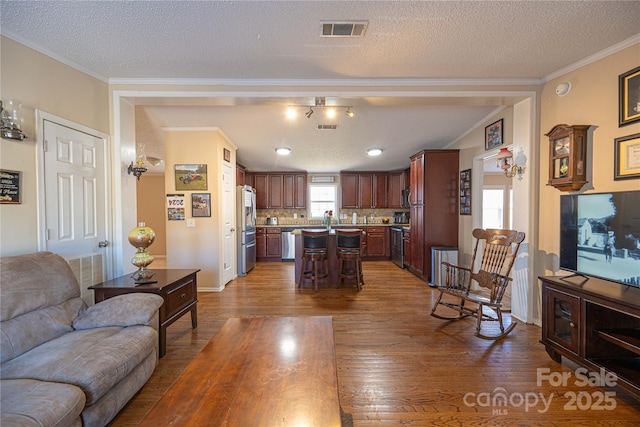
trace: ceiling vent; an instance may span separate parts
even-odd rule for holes
[[[368,25],[368,21],[364,20],[365,21],[349,21],[327,22],[321,22],[321,37],[363,37]]]
[[[335,124],[318,124],[317,126],[317,130],[335,130],[337,129],[337,125]]]
[[[332,183],[335,181],[335,177],[333,176],[312,176],[311,178],[311,182],[314,183]]]

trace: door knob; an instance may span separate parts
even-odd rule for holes
[[[107,247],[109,243],[107,240],[102,241],[98,242],[98,246],[101,248]]]

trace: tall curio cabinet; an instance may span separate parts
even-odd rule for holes
[[[458,243],[459,173],[459,150],[424,150],[411,156],[410,173],[410,250],[407,258],[405,254],[405,263],[411,272],[427,282],[431,282],[432,247],[437,246],[457,247]]]

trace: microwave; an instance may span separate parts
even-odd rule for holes
[[[404,208],[410,208],[410,188],[406,188],[406,189],[402,191],[401,202],[401,207]]]

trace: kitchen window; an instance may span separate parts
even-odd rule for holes
[[[323,219],[324,217],[324,212],[329,211],[333,211],[335,218],[337,215],[337,185],[310,185],[308,189],[309,217]]]

